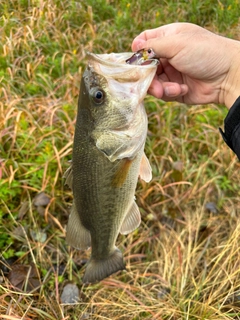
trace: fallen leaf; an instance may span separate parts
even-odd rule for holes
[[[33,203],[36,207],[41,206],[47,206],[50,202],[50,198],[45,192],[41,192],[35,196],[33,200]]]
[[[19,208],[18,218],[21,219],[23,218],[28,211],[29,209],[29,201],[24,201],[21,205],[20,210]]]
[[[4,275],[8,274],[11,269],[11,265],[13,265],[16,261],[18,258],[15,256],[12,257],[7,259],[1,258],[0,259],[0,271],[2,271]]]
[[[30,230],[30,234],[33,240],[38,242],[43,243],[45,242],[47,238],[47,234],[44,232],[39,230],[35,231],[34,230]]]
[[[26,265],[16,264],[11,266],[11,270],[8,275],[8,278],[12,285],[17,288],[21,290],[23,290],[27,292],[31,291],[36,288],[40,286],[40,280],[39,282],[38,272],[35,266],[33,265]]]
[[[36,209],[40,216],[44,216],[45,214],[45,212],[46,208],[42,206],[37,206]]]
[[[15,228],[14,228],[12,232],[11,231],[11,236],[12,236],[20,241],[23,241],[21,240],[25,239],[25,234],[27,233],[28,227],[26,226],[22,227],[24,226],[19,226]]]

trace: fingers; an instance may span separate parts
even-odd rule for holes
[[[165,26],[157,28],[146,30],[141,33],[133,40],[133,45],[135,41],[139,41],[142,40],[144,42],[150,39],[153,39],[159,37],[163,37],[164,35],[164,30]]]
[[[183,83],[182,75],[173,67],[169,64],[167,59],[159,59],[159,65],[148,91],[149,93],[157,98],[165,100],[165,101],[180,100],[179,98],[183,96],[188,93],[188,86]]]
[[[170,24],[172,25],[166,25],[158,28],[146,30],[136,37],[133,41],[132,46],[132,50],[135,51],[139,50],[145,47],[147,47],[146,44],[147,41],[152,39],[157,40],[155,39],[160,39],[167,35],[165,34],[167,33],[168,34],[167,30],[171,29],[170,30],[174,29],[175,30],[174,24]],[[171,33],[174,34],[174,31]]]
[[[139,34],[133,41],[133,45],[134,49],[136,48],[137,44],[141,42],[145,42],[151,39],[162,38],[168,36],[174,35],[180,32],[180,30],[183,30],[187,28],[188,27],[189,28],[190,23],[174,23],[166,25],[153,29],[146,30]]]
[[[163,88],[164,88],[164,92],[163,99],[166,100],[170,98],[172,100],[177,100],[177,98],[181,97],[187,94],[188,92],[188,86],[184,84],[173,83],[169,82],[171,83],[164,83]]]
[[[164,94],[164,90],[163,86],[159,81],[155,75],[155,78],[153,79],[151,84],[148,90],[148,93],[154,96],[159,99],[161,99],[162,98]]]
[[[154,96],[159,99],[165,100],[166,101],[170,101],[179,100],[179,98],[187,94],[188,92],[188,87],[186,84],[182,84],[171,82],[161,82],[155,77],[152,82],[150,87],[149,88],[148,93]]]
[[[139,37],[143,34],[140,34],[138,37],[133,40],[132,47],[132,51],[135,52],[145,47],[145,44],[147,40],[146,40],[142,38]],[[144,38],[144,35],[143,36]]]
[[[157,57],[170,59],[173,57],[183,48],[184,44],[178,36],[174,35],[172,36],[160,38],[155,38],[147,40],[139,39],[134,40],[132,47],[133,51],[136,51],[145,48],[152,48],[154,51]]]
[[[134,39],[132,43],[132,50],[135,51],[139,50],[143,48],[152,48],[159,57],[168,59],[172,57],[184,47],[188,44],[190,40],[198,34],[208,33],[210,32],[201,27],[190,23],[174,23],[165,25],[158,28],[154,29],[147,30],[143,32]]]
[[[134,48],[137,44],[134,44],[140,40],[145,41],[151,40],[149,39],[161,38],[169,36],[177,35],[178,34],[187,32],[204,32],[205,29],[197,25],[190,23],[181,22],[179,23],[173,23],[169,24],[153,29],[146,30],[139,34],[133,41]]]

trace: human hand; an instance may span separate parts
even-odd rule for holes
[[[160,63],[155,76],[149,89],[149,93],[166,101],[172,101],[174,100],[190,104],[223,103],[229,108],[240,94],[240,42],[217,35],[203,28],[193,24],[187,23],[174,23],[150,30],[147,30],[143,32],[133,40],[132,46],[133,52],[145,48],[152,48],[156,54],[160,59]]]

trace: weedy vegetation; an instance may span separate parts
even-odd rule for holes
[[[177,103],[165,103],[150,96],[146,98],[145,104],[149,119],[149,133],[146,145],[146,151],[153,169],[153,179],[149,184],[139,181],[136,196],[142,215],[142,223],[138,230],[127,236],[118,236],[118,246],[123,251],[127,266],[127,271],[120,272],[95,285],[83,286],[81,280],[89,253],[71,249],[65,242],[65,229],[72,201],[72,192],[64,185],[63,174],[71,157],[79,87],[87,50],[97,53],[131,51],[131,41],[137,34],[145,29],[177,21],[187,21],[196,23],[218,33],[239,39],[239,21],[240,4],[238,0],[216,1],[210,0],[170,1],[131,1],[89,0],[85,1],[63,0],[1,0],[0,5],[0,236],[0,319],[112,319],[180,319],[199,320],[240,319],[240,220],[239,163],[236,157],[224,143],[218,131],[227,112],[226,107],[213,105],[199,106],[188,106]],[[78,285],[79,294],[74,304],[62,303],[61,294],[68,283]]]

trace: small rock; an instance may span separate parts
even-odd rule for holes
[[[67,304],[72,304],[77,303],[77,302],[79,299],[79,290],[77,286],[78,285],[72,284],[67,284],[63,289],[62,296],[61,294],[61,299],[62,303]]]
[[[211,212],[212,213],[217,214],[218,210],[216,204],[213,202],[208,202],[207,204],[206,202],[205,209]]]
[[[168,295],[169,295],[171,291],[170,288],[166,287],[162,287],[158,292],[157,296],[159,300],[160,299],[166,299]]]
[[[80,318],[80,320],[85,320],[90,319],[90,314],[85,312],[85,314],[84,312]]]

